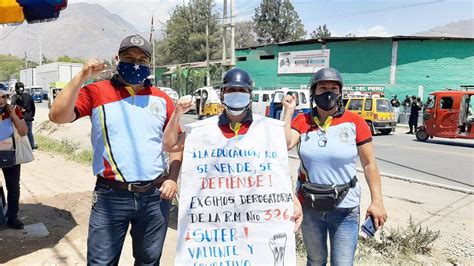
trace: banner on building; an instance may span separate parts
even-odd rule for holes
[[[255,115],[253,122],[246,135],[229,138],[224,137],[217,125],[217,116],[191,124],[186,126],[186,139],[180,183],[180,187],[177,250],[175,264],[180,265],[212,266],[217,265],[296,265],[295,240],[293,231],[294,222],[290,219],[293,213],[293,202],[283,126],[281,121],[265,118]]]
[[[385,88],[385,86],[381,85],[347,85],[342,87],[343,92],[384,92]]]
[[[329,63],[330,51],[328,48],[323,50],[312,50],[300,51],[282,52],[278,53],[278,74],[301,73],[315,73],[320,69],[325,67],[329,67]]]

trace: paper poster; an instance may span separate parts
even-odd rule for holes
[[[290,218],[293,213],[293,203],[286,145],[284,135],[283,124],[279,121],[254,115],[254,120],[246,135],[226,139],[217,126],[217,116],[190,125],[186,130],[186,139],[180,184],[178,232],[178,243],[175,265],[217,266],[224,265],[234,266],[267,265],[296,265],[294,223]]]
[[[330,51],[328,48],[323,50],[312,50],[302,51],[280,52],[278,54],[278,74],[303,73],[314,73],[322,68],[329,67],[329,61]]]

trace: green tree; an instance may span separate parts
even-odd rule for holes
[[[10,55],[0,55],[0,81],[6,81],[10,79],[12,77],[18,79],[19,79],[19,74],[20,70],[25,68],[25,60],[9,54]],[[28,67],[33,67],[37,66],[37,62],[28,61],[27,64]]]
[[[206,60],[206,24],[208,24],[209,30],[209,36],[210,58],[219,58],[221,55],[221,38],[222,34],[218,22],[219,14],[211,10],[215,5],[214,0],[190,0],[188,4],[179,5],[175,7],[171,14],[170,19],[166,22],[164,34],[164,38],[157,42],[157,55],[156,60],[157,64],[161,65],[202,61]]]
[[[79,58],[72,58],[66,55],[58,57],[57,61],[59,62],[63,62],[78,63],[84,63],[84,60]]]
[[[253,21],[241,21],[243,22],[239,22],[235,23],[235,47],[238,48],[243,48],[250,47],[258,45],[257,36],[255,30],[255,26]]]
[[[257,37],[258,42],[262,44],[275,43],[287,41],[294,41],[304,39],[306,32],[297,12],[295,11],[293,6],[289,0],[262,0],[260,6],[255,9],[255,13],[253,19],[254,20]]]
[[[310,37],[314,39],[325,38],[331,37],[331,34],[326,25],[326,24],[322,25],[319,25],[317,29],[313,31],[310,35]]]

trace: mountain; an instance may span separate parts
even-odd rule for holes
[[[411,35],[415,36],[419,36],[442,37],[463,37],[474,38],[474,18],[469,20],[464,20],[447,24],[443,26],[436,27],[426,31],[418,32]]]
[[[109,60],[117,53],[120,42],[124,37],[138,33],[137,29],[118,15],[111,13],[101,5],[84,3],[69,4],[66,9],[62,11],[58,20],[50,22],[35,24],[30,24],[24,23],[19,26],[13,26],[0,28],[0,54],[11,54],[23,58],[26,52],[28,60],[39,61],[40,42],[42,53],[49,59],[55,59],[60,56],[66,55],[72,57],[88,58],[93,57],[101,58]]]

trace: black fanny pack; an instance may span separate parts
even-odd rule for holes
[[[313,208],[319,211],[330,211],[336,208],[343,200],[346,196],[350,188],[356,187],[357,179],[355,175],[350,182],[346,184],[342,185],[335,185],[331,186],[323,185],[319,185],[307,182],[303,183],[302,188],[302,193],[304,200],[304,204]]]
[[[0,168],[3,168],[12,167],[16,165],[16,154],[15,147],[16,149],[14,137],[12,135],[13,145],[14,150],[0,150]]]

